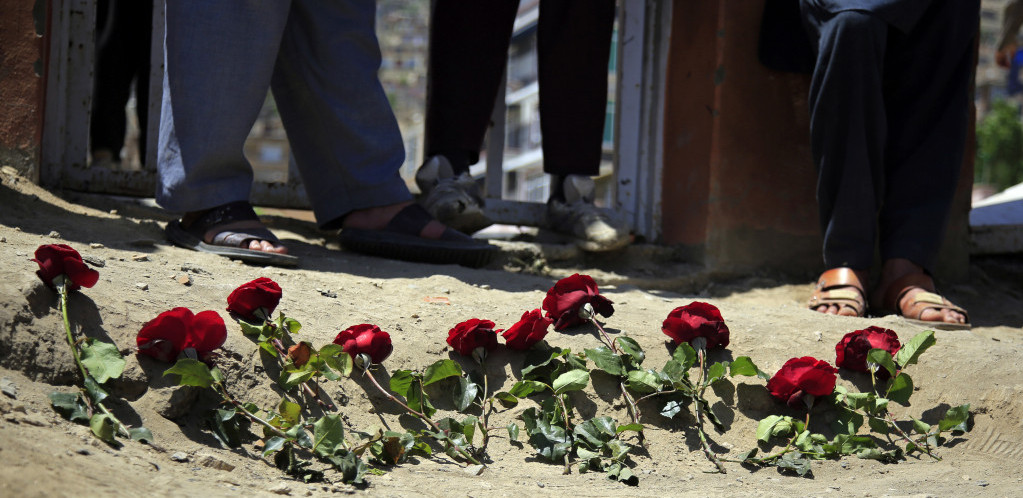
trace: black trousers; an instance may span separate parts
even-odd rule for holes
[[[978,0],[882,0],[885,11],[850,10],[832,5],[844,3],[824,0],[801,0],[804,24],[817,52],[809,96],[812,151],[819,176],[817,190],[824,241],[825,266],[870,269],[876,242],[883,259],[906,258],[931,272],[942,239],[962,163],[968,119],[969,96],[979,13]]]
[[[593,176],[599,172],[607,98],[607,73],[615,6],[614,0],[546,0],[540,2],[537,39],[537,55],[542,143],[545,172],[558,175],[580,174]],[[431,22],[428,94],[426,118],[426,151],[428,156],[441,154],[451,159],[457,174],[477,161],[508,59],[508,51],[519,0],[436,0]]]
[[[140,128],[139,151],[145,158],[152,27],[152,10],[153,4],[151,0],[100,0],[97,5],[96,57],[92,108],[90,128],[92,151],[108,149],[117,157],[124,144],[126,129],[125,106],[130,98],[133,80],[137,97],[136,112]]]

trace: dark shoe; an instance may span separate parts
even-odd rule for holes
[[[547,205],[546,228],[556,233],[569,238],[582,250],[593,252],[609,251],[621,248],[629,244],[631,240],[628,223],[607,209],[598,207],[594,204],[595,184],[591,177],[579,175],[565,176],[563,185],[565,201],[550,200]]]
[[[415,180],[422,194],[418,202],[436,219],[447,226],[464,233],[472,233],[487,227],[494,223],[483,213],[484,202],[478,185],[466,171],[455,176],[452,166],[446,157],[439,155],[430,158],[416,171]]]
[[[354,252],[400,260],[441,264],[457,264],[469,267],[480,267],[486,265],[498,251],[498,248],[484,241],[474,239],[448,227],[439,239],[424,238],[419,236],[423,228],[434,219],[420,204],[410,204],[395,215],[384,229],[376,230],[345,228],[340,232],[339,241],[345,248]]]
[[[266,240],[278,246],[279,241],[269,230],[262,226],[258,217],[248,202],[237,201],[210,209],[186,227],[179,221],[169,222],[164,232],[169,240],[178,246],[197,251],[210,253],[255,264],[291,267],[298,264],[299,258],[289,255],[242,248],[253,240]],[[205,236],[213,231],[211,242],[205,242]],[[245,222],[253,222],[251,227],[237,227]]]

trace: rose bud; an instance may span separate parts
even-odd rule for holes
[[[673,340],[676,344],[689,343],[696,348],[696,343],[704,342],[705,349],[724,348],[729,344],[729,330],[723,319],[719,310],[713,305],[703,302],[692,302],[691,304],[675,308],[669,314],[662,324],[662,332]],[[696,340],[703,337],[703,341]]]
[[[836,362],[837,366],[857,371],[868,372],[867,355],[871,349],[883,349],[893,356],[900,349],[901,344],[895,332],[889,329],[875,326],[871,326],[866,329],[853,331],[847,334],[836,344],[836,351],[837,357]],[[888,371],[884,369],[879,369],[877,374],[888,375]]]
[[[205,311],[195,314],[185,307],[179,307],[164,312],[145,324],[137,335],[138,353],[150,356],[161,361],[172,362],[184,351],[190,349],[194,350],[198,358],[204,360],[209,357],[212,351],[222,346],[226,340],[227,335],[226,324],[216,311]]]
[[[815,397],[830,395],[834,390],[836,383],[836,369],[826,362],[808,356],[789,359],[767,383],[767,388],[773,396],[787,403],[790,407],[798,409],[802,407],[809,408],[813,403]]]
[[[77,251],[69,246],[64,244],[40,245],[35,252],[33,261],[37,263],[39,267],[37,274],[42,281],[50,288],[55,288],[54,280],[61,275],[65,276],[65,283],[70,291],[75,291],[82,287],[91,288],[98,282],[99,273],[86,265]]]
[[[228,304],[227,311],[235,314],[250,322],[260,322],[270,319],[282,296],[282,291],[279,285],[269,278],[261,277],[238,287],[227,297]]]
[[[585,304],[590,304],[594,312],[607,318],[613,314],[614,309],[611,301],[600,294],[596,284],[590,276],[577,273],[558,281],[548,292],[542,304],[542,309],[546,311],[546,317],[554,321],[554,329],[558,331],[586,322],[579,314]]]
[[[478,348],[482,348],[483,353],[476,361],[482,360],[486,353],[496,348],[498,344],[497,335],[494,329],[495,322],[473,318],[458,324],[449,331],[447,342],[455,351],[464,356],[473,356]]]
[[[332,343],[341,345],[344,351],[348,353],[354,361],[360,353],[367,355],[373,363],[380,363],[389,356],[393,349],[389,334],[375,325],[367,324],[362,324],[349,327],[338,334]]]
[[[519,321],[503,332],[502,336],[506,342],[506,347],[515,350],[527,350],[545,337],[548,331],[548,327],[554,322],[550,319],[542,316],[540,308],[525,312]]]

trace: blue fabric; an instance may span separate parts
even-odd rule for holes
[[[1023,83],[1020,79],[1020,70],[1023,65],[1023,49],[1016,51],[1010,62],[1010,67],[1007,76],[1007,92],[1010,96],[1015,95],[1023,91]]]
[[[243,154],[243,144],[271,87],[290,142],[295,160],[316,216],[321,225],[357,209],[386,205],[412,199],[398,172],[405,155],[399,129],[377,75],[381,57],[374,31],[375,4],[373,0],[318,1],[314,0],[211,0],[167,3],[164,90],[159,142],[157,202],[168,210],[182,212],[206,209],[234,201],[248,201],[253,176],[251,167]]]

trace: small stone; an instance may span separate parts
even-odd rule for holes
[[[59,239],[61,237],[60,233],[54,230],[55,231],[51,231],[48,235],[48,237],[53,238]]]
[[[188,273],[192,273],[202,275],[212,275],[208,271],[196,265],[186,263],[181,265],[180,270]]]
[[[468,475],[478,476],[482,474],[484,470],[484,465],[472,465],[463,469],[465,473],[470,474]]]
[[[147,283],[137,283],[135,284],[138,289],[143,291],[147,291],[149,288]]]
[[[13,382],[9,378],[5,377],[0,379],[0,392],[9,397],[13,399],[17,399],[17,388]]]
[[[109,209],[109,214],[113,215],[117,215],[118,214],[118,210],[116,209],[111,209],[110,211]]]
[[[7,241],[5,237],[0,236],[0,243],[6,243]]]
[[[492,286],[488,284],[484,284],[480,286],[481,289],[485,290],[489,290],[493,287]]]
[[[102,243],[98,243],[94,242],[89,244],[89,247],[93,249],[100,249],[105,247]]]
[[[267,489],[272,493],[283,495],[291,495],[291,488],[287,484],[283,482],[269,488]]]
[[[545,484],[541,482],[536,482],[537,486],[541,488],[545,488]]]
[[[91,454],[91,450],[83,447],[84,448],[80,448],[75,452],[78,454],[87,456]]]
[[[136,247],[150,247],[155,246],[156,242],[154,239],[144,238],[139,239],[135,239],[129,242],[129,245]]]
[[[235,466],[211,455],[205,455],[197,461],[198,464],[213,469],[229,472],[234,470]]]
[[[817,342],[821,342],[822,340],[823,335],[822,332],[818,331],[815,331],[814,333],[815,339]]]
[[[836,490],[834,491],[839,491],[841,489],[840,486],[829,486],[829,489]]]
[[[321,290],[319,291],[322,296],[329,298],[335,299],[337,298],[337,294],[329,289],[325,289],[327,290]]]
[[[132,261],[139,262],[146,262],[151,260],[148,256],[149,255],[142,254],[133,254],[131,257]]]
[[[184,452],[176,452],[170,456],[170,460],[177,462],[189,462],[189,455]]]
[[[972,478],[968,475],[962,475],[961,478],[965,481],[970,481],[971,479]]]
[[[984,487],[988,486],[989,484],[987,481],[983,480],[978,480],[976,483],[977,486]]]
[[[180,284],[182,285],[189,286],[192,284],[192,279],[190,275],[186,274],[181,274],[176,277],[176,281]]]
[[[95,256],[89,255],[85,255],[81,258],[86,262],[89,263],[91,266],[99,268],[105,267],[105,260],[101,258]]]

